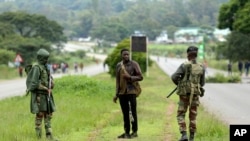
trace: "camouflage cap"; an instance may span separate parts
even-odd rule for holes
[[[194,46],[189,46],[187,50],[187,53],[192,53],[190,52],[197,53],[198,52],[198,48]]]
[[[39,49],[37,53],[38,56],[49,57],[49,55],[50,55],[48,51],[42,48],[43,49]]]

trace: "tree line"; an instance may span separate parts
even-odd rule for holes
[[[216,25],[217,27],[222,29],[229,28],[232,32],[228,37],[226,42],[218,44],[217,49],[217,55],[221,58],[225,58],[233,61],[242,60],[247,60],[250,54],[248,49],[250,42],[249,37],[249,22],[250,2],[241,0],[239,1],[231,0],[226,3],[223,1],[218,1],[214,2],[207,1],[207,4],[211,3],[216,4],[221,3],[218,8],[219,13],[216,18],[215,10],[210,10],[206,11],[203,9],[206,14],[201,14],[199,10],[203,6],[205,6],[205,3],[199,1],[193,0],[184,1],[180,0],[153,1],[146,1],[138,0],[134,3],[127,1],[122,1],[118,0],[115,2],[107,0],[101,2],[106,2],[106,7],[100,5],[101,1],[98,0],[93,0],[89,1],[84,1],[86,6],[82,5],[85,9],[78,13],[79,18],[71,18],[77,16],[72,13],[74,16],[70,16],[72,28],[71,34],[66,34],[69,29],[66,24],[44,15],[25,12],[5,12],[0,15],[0,44],[1,48],[0,53],[3,49],[8,50],[7,54],[19,53],[24,54],[24,59],[32,62],[31,58],[35,58],[34,55],[37,48],[43,47],[49,50],[52,49],[51,45],[55,43],[60,51],[61,43],[65,42],[72,36],[83,36],[91,35],[94,37],[107,40],[119,42],[127,37],[135,30],[139,30],[144,32],[152,39],[159,34],[162,29],[166,29],[170,32],[176,28],[182,26],[194,26],[196,25],[205,26],[189,17],[197,17],[199,19],[205,18],[209,14],[212,22],[207,22],[208,26]],[[1,63],[6,64],[7,58],[1,55]],[[187,7],[192,7],[193,11],[192,16],[190,14],[192,11],[187,12]],[[38,4],[33,6],[39,9]],[[71,9],[78,9],[75,7],[71,7]],[[67,14],[61,18],[67,17]],[[218,17],[218,21],[214,20]],[[197,2],[192,5],[192,2]],[[49,2],[45,0],[44,2]]]
[[[29,13],[33,13],[45,15],[48,19],[55,20],[63,26],[65,35],[72,38],[75,37],[85,37],[89,36],[110,41],[118,42],[131,35],[136,30],[144,33],[152,40],[161,33],[162,30],[167,30],[170,37],[173,37],[173,33],[180,27],[189,27],[210,26],[215,27],[217,24],[218,11],[221,4],[227,2],[228,0],[184,0],[114,0],[52,0],[54,1],[46,0],[41,1],[23,0],[19,0],[14,2],[2,2],[0,5],[0,12],[23,10]]]

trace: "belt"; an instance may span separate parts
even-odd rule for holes
[[[35,93],[40,94],[47,95],[48,93],[48,91],[44,90],[36,90]]]

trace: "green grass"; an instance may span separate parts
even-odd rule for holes
[[[55,88],[53,92],[57,108],[57,111],[54,113],[52,121],[52,126],[55,137],[63,141],[108,141],[117,140],[117,136],[123,132],[122,114],[120,108],[119,103],[115,104],[112,100],[115,90],[115,79],[104,73],[91,78],[84,76],[68,76],[61,78],[55,80]],[[166,99],[167,94],[175,87],[168,76],[166,76],[155,64],[149,69],[149,74],[141,83],[142,93],[138,99],[138,103],[139,137],[135,141],[177,141],[180,135],[178,129],[176,118],[177,96],[173,95],[168,99]],[[29,112],[29,106],[30,96],[25,97],[16,97],[0,101],[0,108],[1,112],[0,121],[0,141],[35,141],[34,122],[34,115]],[[228,134],[229,128],[224,124],[209,114],[201,107],[198,112],[198,131],[196,137],[196,141],[208,141],[213,140],[228,141]]]
[[[9,79],[18,78],[19,76],[18,68],[9,68],[8,66],[4,65],[0,65],[0,71],[1,75],[0,76],[0,80]]]

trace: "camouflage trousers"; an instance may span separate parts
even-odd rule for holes
[[[180,132],[188,130],[187,129],[185,118],[185,116],[189,108],[189,131],[192,132],[196,132],[196,125],[197,109],[199,105],[199,96],[197,95],[193,95],[193,98],[190,106],[189,102],[190,104],[190,95],[180,95],[179,98],[179,100],[177,114],[177,119],[179,127]]]
[[[35,126],[36,134],[38,138],[41,138],[42,134],[42,121],[44,118],[44,126],[46,134],[46,135],[48,134],[52,134],[51,124],[52,114],[53,113],[48,114],[47,112],[40,112],[36,114],[35,121]]]

